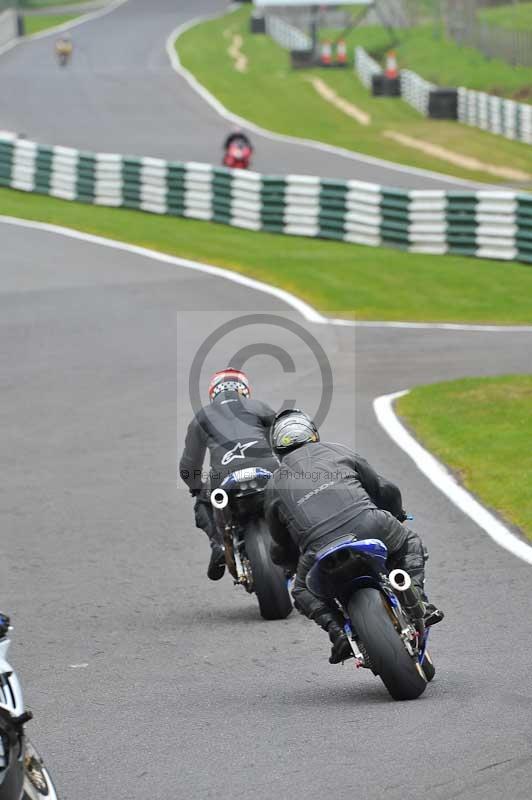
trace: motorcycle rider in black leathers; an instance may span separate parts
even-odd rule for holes
[[[420,536],[400,523],[405,519],[400,490],[392,483],[378,475],[366,460],[344,445],[320,442],[318,430],[311,419],[301,411],[292,409],[281,412],[276,418],[271,429],[271,447],[282,461],[267,486],[265,497],[265,515],[273,540],[271,553],[273,561],[288,570],[297,570],[292,592],[296,608],[327,631],[332,645],[330,663],[339,663],[352,655],[350,644],[343,628],[344,620],[339,608],[314,595],[307,587],[305,579],[315,560],[316,553],[330,542],[346,534],[354,534],[359,538],[379,538],[388,549],[389,568],[402,568],[409,573],[413,584],[424,599],[424,567],[426,555]],[[426,602],[425,609],[425,625],[431,625],[443,619],[443,613]]]
[[[250,398],[251,391],[247,376],[241,371],[228,368],[215,374],[211,379],[208,392],[211,403],[196,413],[188,428],[184,449],[179,466],[180,477],[187,485],[195,501],[194,509],[196,525],[207,533],[211,546],[211,554],[207,575],[212,580],[218,580],[223,576],[225,569],[224,547],[221,534],[215,525],[210,497],[212,491],[220,486],[225,477],[234,471],[257,466],[272,471],[278,466],[278,460],[273,456],[269,440],[270,428],[276,413],[266,404]],[[210,471],[208,477],[203,475],[203,463],[207,449],[210,454]]]

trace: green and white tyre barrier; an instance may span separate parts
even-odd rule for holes
[[[515,140],[528,144],[532,144],[532,106],[480,92],[460,87],[458,91],[458,119],[463,123]]]
[[[485,191],[401,190],[353,180],[345,181],[324,180],[317,177],[290,175],[282,177],[266,176],[250,171],[234,170],[198,163],[169,162],[154,158],[140,158],[110,154],[92,154],[65,147],[47,147],[0,132],[0,185],[68,200],[216,222],[250,230],[336,240],[372,246],[395,246],[412,252],[438,254],[453,253],[488,258],[532,262],[532,195],[503,191]]]

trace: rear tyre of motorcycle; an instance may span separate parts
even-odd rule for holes
[[[245,549],[251,565],[255,592],[257,596],[261,615],[266,620],[286,619],[293,609],[285,575],[282,569],[273,563],[270,556],[271,537],[266,523],[262,519],[249,525],[245,534]]]
[[[408,654],[392,621],[390,614],[385,605],[385,599],[379,590],[371,588],[366,588],[355,592],[348,604],[348,609],[353,628],[362,641],[367,651],[375,671],[381,679],[392,697],[396,700],[408,700],[418,698],[425,690],[427,681],[420,672],[414,659]]]

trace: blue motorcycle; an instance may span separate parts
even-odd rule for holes
[[[339,604],[346,618],[345,629],[352,648],[356,666],[372,669],[373,674],[380,677],[391,696],[396,700],[414,699],[420,696],[434,676],[435,669],[427,649],[429,629],[424,627],[424,608],[422,600],[412,586],[409,575],[404,570],[396,569],[387,574],[387,547],[378,539],[357,540],[356,536],[348,535],[333,541],[317,553],[315,562],[306,579],[308,590],[332,603]]]

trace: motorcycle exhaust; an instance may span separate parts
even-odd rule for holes
[[[216,523],[220,530],[226,530],[231,521],[231,514],[228,506],[229,504],[229,498],[227,493],[223,488],[219,487],[210,492],[210,501],[214,511],[214,516]]]
[[[412,586],[412,582],[408,573],[401,569],[394,569],[389,575],[389,581],[393,589],[401,594],[401,603],[408,615],[414,620],[419,621],[424,618],[424,604],[416,588]]]
[[[222,510],[228,505],[228,496],[225,490],[221,488],[217,488],[212,491],[210,496],[210,500],[213,507],[217,509]]]

